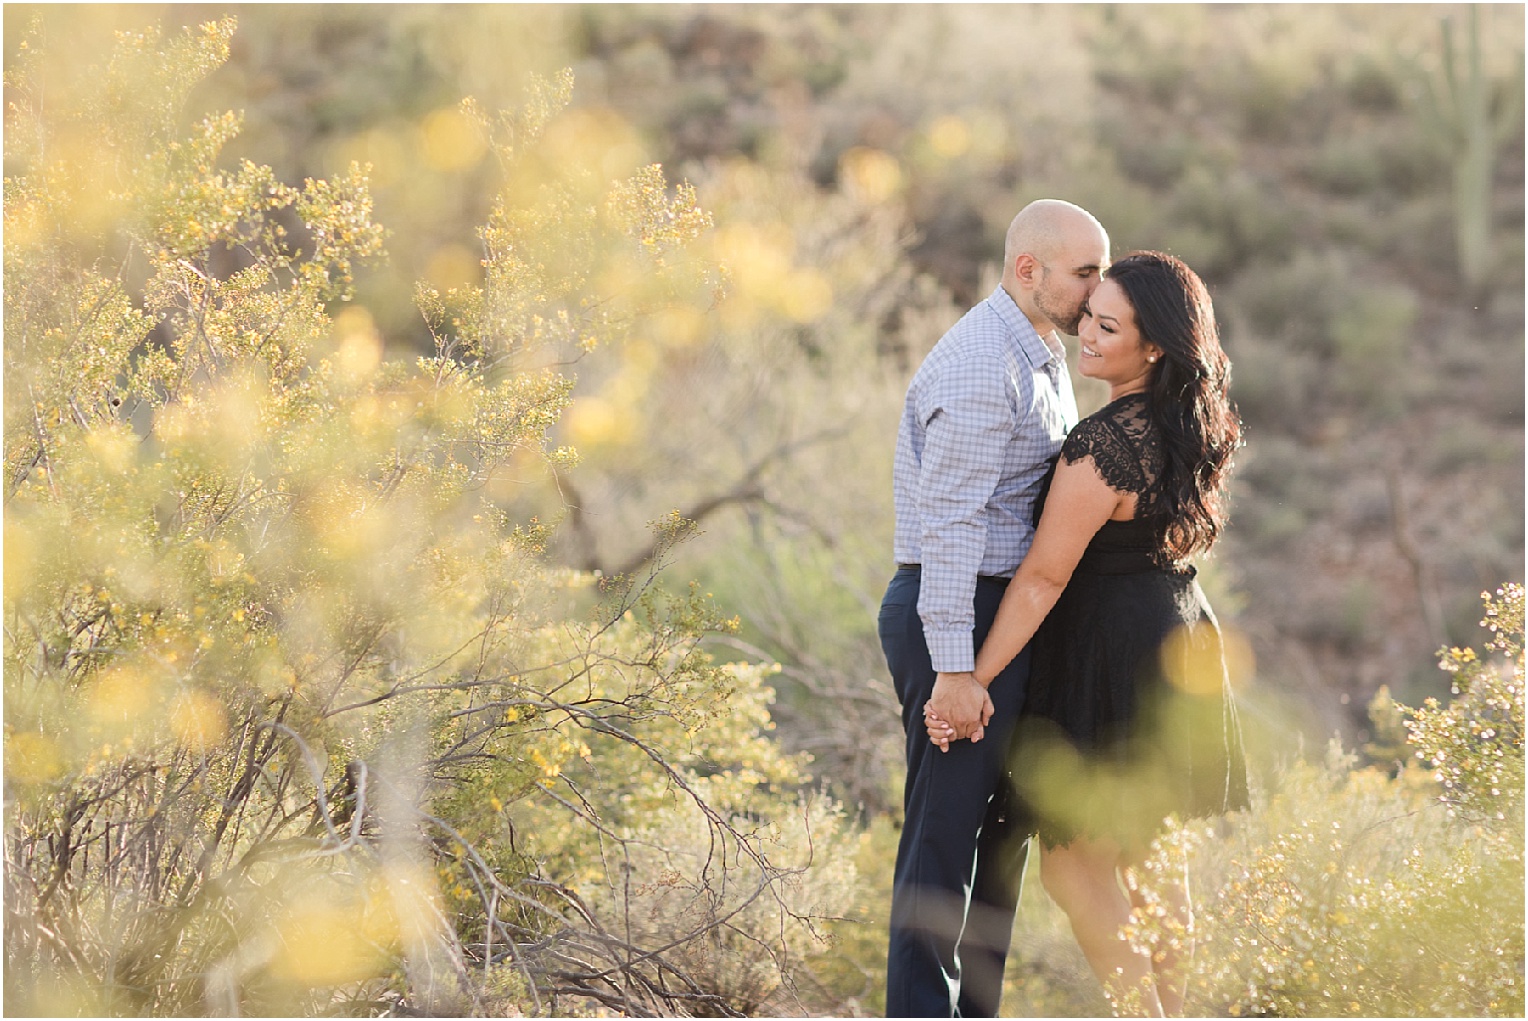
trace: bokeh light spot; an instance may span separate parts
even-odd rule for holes
[[[193,691],[180,695],[172,704],[170,711],[170,726],[175,738],[182,746],[200,750],[216,745],[227,734],[227,717],[222,703],[215,697],[205,692]]]
[[[680,305],[667,305],[655,312],[650,319],[648,331],[658,344],[669,349],[680,349],[692,346],[704,337],[706,321],[703,313],[691,307]]]
[[[482,274],[481,258],[462,245],[450,244],[437,248],[430,258],[426,271],[429,282],[442,291],[472,286],[478,283]]]
[[[587,397],[576,400],[568,411],[564,420],[570,441],[576,446],[589,447],[607,443],[615,439],[619,425],[619,418],[611,402],[599,397]]]
[[[946,115],[938,118],[931,124],[928,134],[929,144],[936,154],[945,159],[953,159],[965,154],[971,148],[971,129],[965,119],[955,115]]]
[[[840,160],[840,173],[847,191],[868,203],[879,203],[889,200],[899,192],[903,184],[903,172],[896,158],[881,150],[865,147],[854,147],[845,152]]]
[[[102,428],[91,431],[86,438],[86,445],[97,462],[108,474],[119,475],[125,474],[134,462],[139,444],[130,433],[114,429]]]
[[[281,949],[271,969],[275,977],[292,984],[305,987],[328,986],[369,977],[379,971],[380,955],[363,941],[358,931],[353,913],[334,906],[321,904],[298,908],[286,918],[280,928]]]
[[[715,243],[718,257],[732,270],[739,287],[758,287],[761,280],[779,280],[789,269],[795,239],[784,225],[758,225],[746,222],[737,222],[725,226],[717,230]]]
[[[397,131],[384,127],[377,127],[352,137],[338,147],[339,153],[335,162],[342,166],[354,162],[370,168],[368,176],[374,188],[387,188],[405,179],[410,159],[407,148]]]
[[[825,275],[814,269],[807,268],[794,270],[786,282],[781,298],[782,309],[793,321],[804,324],[814,322],[824,316],[831,309],[833,293],[831,285]]]
[[[109,733],[119,733],[134,726],[149,715],[155,707],[157,693],[151,679],[125,665],[108,670],[98,681],[90,703],[90,715],[93,721]]]
[[[1179,627],[1168,638],[1161,649],[1161,663],[1165,676],[1174,687],[1190,695],[1211,696],[1221,693],[1227,683],[1240,683],[1251,677],[1253,666],[1251,649],[1245,639],[1230,629],[1219,632],[1209,624]]]
[[[344,309],[334,320],[332,333],[337,343],[336,356],[338,367],[343,374],[353,378],[363,377],[375,370],[381,361],[383,346],[382,338],[368,309],[361,306],[351,306]]]
[[[572,110],[549,125],[546,140],[551,152],[562,155],[564,167],[582,165],[597,169],[601,178],[606,182],[627,177],[646,162],[645,150],[636,132],[624,118],[608,108],[592,107]]]
[[[375,888],[380,899],[383,891],[390,900],[390,908],[378,903],[377,908],[380,914],[379,924],[385,928],[396,927],[396,932],[405,945],[429,938],[434,934],[439,912],[432,872],[421,865],[409,862],[392,862],[381,869],[381,881]]]
[[[10,735],[6,738],[4,759],[7,776],[12,782],[29,783],[47,783],[60,777],[64,771],[63,757],[56,742],[45,734],[33,732],[23,732]]]
[[[483,158],[487,151],[487,143],[478,127],[461,111],[453,107],[438,110],[428,115],[421,125],[424,159],[429,166],[442,172],[461,172],[475,167]]]

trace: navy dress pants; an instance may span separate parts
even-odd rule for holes
[[[943,753],[928,740],[921,713],[936,680],[917,609],[920,575],[916,569],[899,569],[888,586],[880,611],[879,634],[902,709],[908,769],[904,796],[904,823],[895,866],[889,940],[886,1009],[888,1017],[996,1017],[1031,827],[1010,787],[1007,770],[1008,753],[1028,672],[1027,648],[988,688],[996,711],[981,742],[956,741]],[[974,640],[979,647],[993,621],[1006,584],[1002,579],[978,578],[975,596],[976,626]]]

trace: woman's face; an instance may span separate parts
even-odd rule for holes
[[[1155,362],[1162,354],[1157,346],[1144,341],[1137,326],[1134,310],[1121,287],[1112,280],[1104,279],[1092,293],[1083,311],[1078,334],[1081,348],[1079,366],[1082,375],[1109,383],[1115,396],[1145,387]]]

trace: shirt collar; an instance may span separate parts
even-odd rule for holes
[[[1021,311],[1012,297],[1000,283],[986,301],[1016,336],[1018,344],[1033,368],[1039,369],[1056,360],[1065,360],[1065,351],[1056,351],[1039,335],[1025,314]]]

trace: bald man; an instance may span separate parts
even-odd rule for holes
[[[1033,510],[1043,478],[1078,416],[1059,331],[1074,335],[1085,303],[1109,261],[1109,238],[1094,216],[1067,201],[1039,200],[1022,209],[1008,227],[1001,284],[948,331],[925,359],[909,386],[899,430],[894,467],[896,569],[880,608],[879,632],[902,711],[908,768],[904,797],[905,816],[894,876],[886,1002],[888,1017],[994,1017],[997,1010],[1030,829],[1007,792],[1006,755],[1028,674],[1027,649],[985,689],[974,677],[974,653],[990,627],[1006,584],[1031,546]],[[926,737],[922,708],[929,702],[961,737],[943,753]]]

